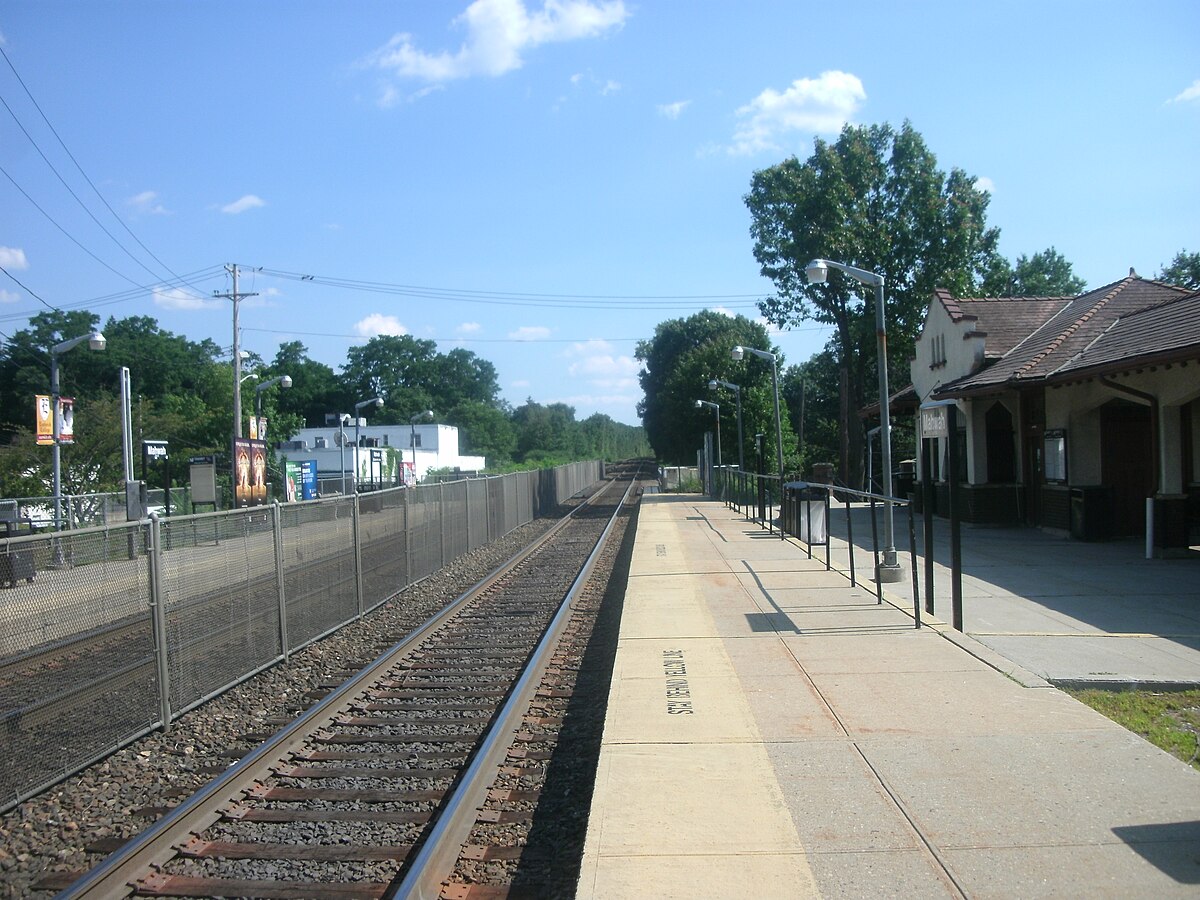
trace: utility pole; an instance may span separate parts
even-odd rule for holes
[[[214,292],[214,296],[231,300],[233,305],[233,344],[232,348],[233,364],[233,437],[238,438],[242,437],[241,397],[240,399],[241,366],[239,311],[239,302],[242,298],[256,296],[255,292],[239,293],[238,287],[239,269],[237,264],[226,264],[225,269],[232,275],[232,293]]]

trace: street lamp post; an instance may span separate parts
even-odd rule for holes
[[[804,268],[809,284],[825,283],[829,267],[841,271],[863,284],[873,287],[875,291],[875,318],[877,342],[877,359],[879,394],[883,487],[885,512],[884,521],[884,546],[883,559],[876,573],[879,582],[896,582],[902,580],[903,574],[897,559],[893,525],[893,489],[891,455],[890,410],[887,365],[887,353],[884,299],[885,275],[830,260],[814,259]]]
[[[698,399],[695,402],[695,408],[700,409],[707,407],[713,407],[716,423],[717,451],[717,457],[716,470],[722,469],[722,459],[720,429],[720,420],[719,415],[720,409],[719,404]],[[708,466],[709,486],[710,493],[716,495],[717,491],[715,487],[716,474],[711,464]]]
[[[416,484],[417,462],[417,458],[415,436],[415,424],[419,421],[433,417],[433,410],[426,410],[410,417],[410,444],[412,449],[413,459],[413,483]]]
[[[701,409],[705,407],[712,407],[714,411],[716,423],[717,449],[717,465],[719,469],[723,466],[722,458],[720,428],[720,408],[719,404],[712,402],[698,399],[694,402],[697,409]]]
[[[361,447],[360,426],[361,420],[359,415],[359,411],[365,408],[370,407],[381,408],[384,404],[383,398],[378,396],[355,404],[354,409],[355,413],[356,441],[353,457],[353,463],[355,471],[354,484],[356,493],[359,493],[358,478],[359,468],[358,464],[359,458],[359,451]]]
[[[54,502],[54,531],[60,531],[62,525],[61,504],[61,452],[60,435],[62,427],[60,405],[60,389],[58,365],[58,356],[67,352],[86,341],[90,349],[101,352],[106,346],[106,339],[102,333],[94,330],[88,334],[79,336],[53,345],[50,349],[52,439],[52,471]],[[56,550],[56,562],[60,561],[57,556],[61,551],[60,547]]]
[[[776,444],[778,473],[781,483],[784,476],[782,448],[781,426],[777,374],[777,356],[772,353],[748,347],[734,346],[731,355],[733,360],[740,361],[748,353],[771,361],[772,365],[773,398],[776,429]]]
[[[713,379],[708,382],[709,389],[714,391],[720,386],[734,390],[736,402],[736,414],[738,430],[738,450],[739,472],[744,472],[744,448],[742,422],[741,389],[739,385],[717,379]]]

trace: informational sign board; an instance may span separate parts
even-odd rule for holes
[[[287,484],[286,488],[288,501],[317,499],[317,465],[315,461],[305,460],[294,462],[289,460],[286,464]]]
[[[944,405],[931,408],[925,407],[920,408],[921,422],[921,435],[925,438],[948,437],[947,410]]]

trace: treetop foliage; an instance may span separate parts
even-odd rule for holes
[[[406,336],[379,336],[351,349],[340,374],[311,358],[301,341],[283,342],[270,363],[253,354],[243,362],[242,416],[253,416],[257,397],[270,424],[271,440],[283,440],[307,424],[323,425],[325,413],[351,412],[356,402],[382,395],[386,405],[369,413],[372,421],[385,424],[405,422],[416,412],[432,409],[437,420],[459,427],[462,453],[484,456],[496,468],[542,461],[558,463],[584,458],[614,459],[648,455],[643,430],[598,415],[576,423],[573,408],[559,404],[543,406],[531,400],[515,411],[499,400],[497,373],[493,364],[460,347],[441,355],[434,342]],[[196,342],[162,329],[152,317],[136,316],[110,319],[101,327],[108,344],[103,352],[90,352],[85,344],[58,356],[62,396],[76,397],[75,444],[62,447],[64,493],[119,489],[122,477],[118,372],[122,366],[130,370],[134,440],[169,439],[173,457],[227,452],[232,429],[233,373],[228,352],[209,340]],[[85,311],[49,311],[32,316],[28,327],[14,334],[0,349],[0,495],[33,496],[50,494],[50,452],[33,440],[34,396],[50,393],[49,346],[100,327],[99,316]],[[290,375],[293,387],[283,391],[277,384],[257,394],[254,387],[280,375]]]

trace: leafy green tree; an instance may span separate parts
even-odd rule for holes
[[[331,367],[311,359],[304,344],[298,340],[281,344],[270,366],[270,377],[289,375],[293,381],[292,388],[279,392],[275,399],[275,406],[279,415],[294,417],[302,422],[301,427],[318,427],[324,425],[324,414],[351,411],[353,405],[349,394]],[[276,429],[274,433],[284,439],[282,430]]]
[[[1193,289],[1200,289],[1200,252],[1193,252],[1189,253],[1185,250],[1180,250],[1169,265],[1163,268],[1156,276],[1157,280],[1170,284]]]
[[[638,407],[648,441],[659,459],[668,464],[694,464],[695,455],[703,443],[703,432],[714,430],[713,413],[709,408],[696,409],[696,401],[701,399],[721,405],[723,461],[737,461],[736,405],[732,396],[714,395],[706,385],[714,378],[742,386],[744,453],[749,468],[755,432],[763,431],[774,441],[774,399],[770,362],[748,355],[739,363],[731,358],[732,347],[741,345],[776,353],[763,326],[740,315],[732,317],[708,310],[658,324],[653,338],[639,343],[634,356],[644,365],[639,375],[644,396]],[[794,440],[789,423],[784,422],[785,457],[794,456]],[[770,453],[768,470],[774,471],[774,453]],[[776,364],[782,369],[781,354]]]
[[[517,457],[524,462],[552,463],[565,462],[577,458],[577,430],[573,407],[560,403],[545,405],[539,404],[528,398],[525,404],[514,410],[513,420],[517,430]]]
[[[492,363],[463,348],[456,348],[437,358],[435,405],[442,409],[451,409],[468,402],[495,404],[499,396],[499,385],[496,370]]]
[[[512,461],[517,445],[516,427],[504,410],[488,404],[476,401],[465,401],[452,408],[444,418],[446,422],[459,428],[460,453],[484,456],[489,468],[505,466]]]
[[[1020,255],[1014,267],[998,256],[984,278],[981,288],[982,295],[992,297],[1051,297],[1074,296],[1082,292],[1086,286],[1085,280],[1073,274],[1072,265],[1053,246],[1030,257]]]
[[[767,320],[783,328],[809,319],[835,326],[828,348],[838,367],[845,366],[851,409],[864,407],[877,380],[874,290],[832,269],[826,284],[808,285],[804,270],[809,260],[822,257],[884,274],[889,363],[893,372],[904,372],[934,288],[944,287],[963,297],[972,294],[994,264],[999,231],[985,225],[989,195],[975,187],[975,179],[959,168],[944,174],[922,137],[907,122],[897,131],[888,125],[846,126],[835,143],[816,140],[813,154],[803,163],[794,157],[755,173],[745,201],[752,217],[753,252],[763,275],[773,280],[777,292],[759,305]],[[848,433],[848,473],[852,484],[861,485],[865,431],[855,415]]]
[[[435,341],[418,339],[408,335],[380,335],[370,339],[366,344],[349,348],[347,363],[342,366],[341,382],[352,404],[378,395],[384,398],[386,406],[372,414],[372,421],[384,424],[405,423],[414,412],[436,408],[435,397],[439,373]]]

